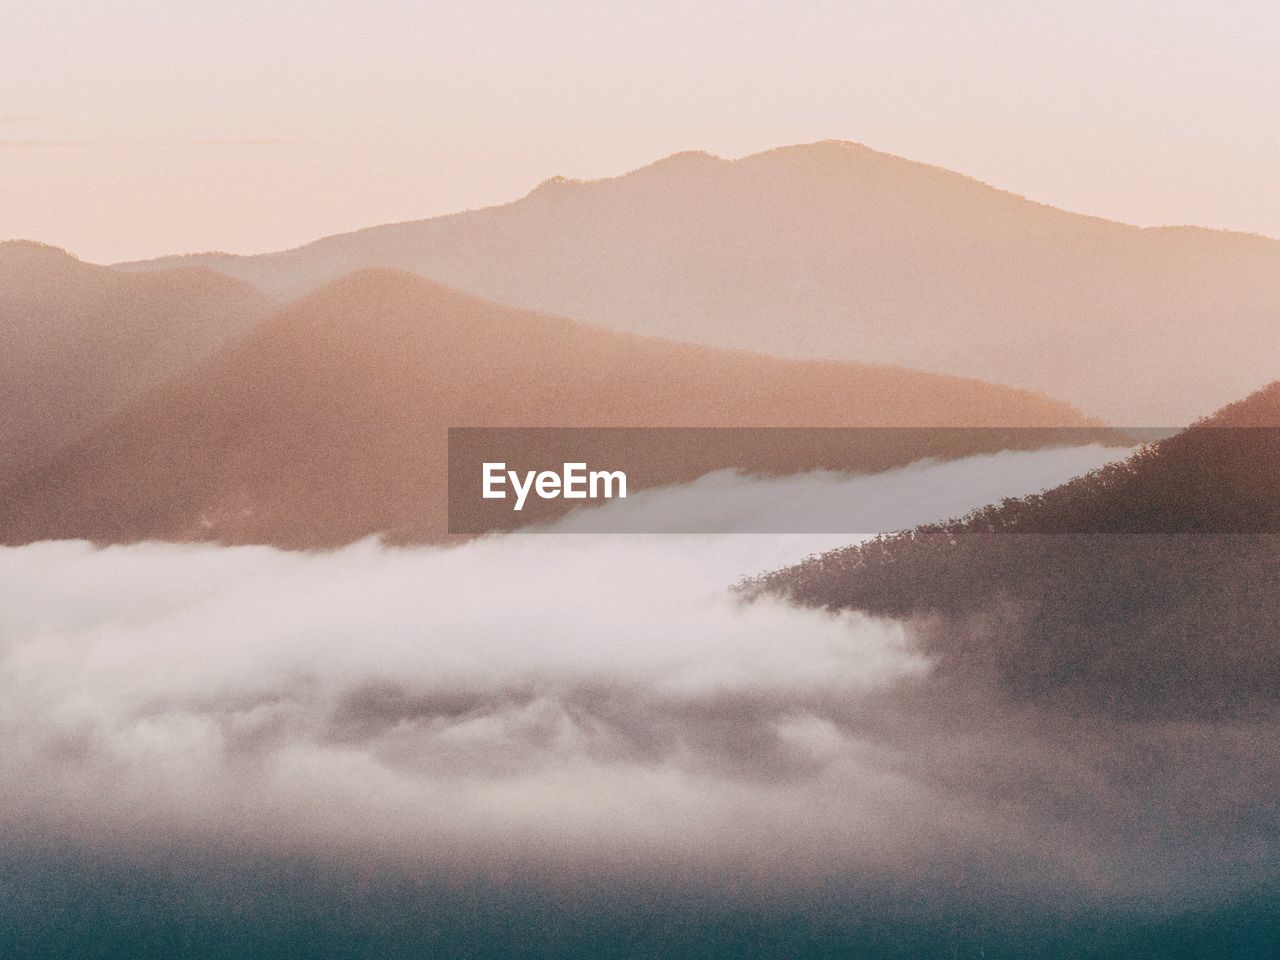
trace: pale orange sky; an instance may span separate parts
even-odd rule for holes
[[[94,5],[77,0],[6,0],[0,34],[0,238],[27,237],[61,245],[89,260],[106,261],[209,249],[254,252],[291,246],[329,233],[511,200],[552,174],[590,178],[621,173],[678,150],[701,149],[732,157],[789,143],[839,137],[947,167],[1055,205],[1141,224],[1194,223],[1280,235],[1280,56],[1280,7],[1274,3],[1102,2],[763,2],[650,3],[381,0],[146,0]]]

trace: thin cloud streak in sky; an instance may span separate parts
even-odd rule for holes
[[[151,147],[165,145],[154,141],[138,140],[116,140],[110,141],[82,138],[0,138],[0,146],[9,147],[50,147],[107,144],[118,146]],[[247,138],[243,139],[199,139],[187,141],[192,146],[244,146],[255,147],[298,146],[314,143],[308,140],[281,138]]]
[[[94,141],[79,139],[30,138],[24,139],[0,139],[0,147],[11,148],[31,148],[77,146],[89,144]]]
[[[229,139],[198,139],[190,141],[193,145],[206,146],[286,146],[301,145],[313,142],[308,140],[285,138],[233,138]]]

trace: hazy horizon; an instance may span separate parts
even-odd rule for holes
[[[0,21],[0,857],[0,960],[337,960],[769,960],[1063,960],[1270,956],[1280,939],[1280,157],[1280,3],[840,0],[594,0],[128,0],[10,0]]]
[[[99,263],[207,250],[254,253],[291,247],[329,234],[508,202],[552,175],[589,179],[619,175],[680,151],[701,149],[730,159],[789,144],[839,138],[958,172],[1056,207],[1144,226],[1193,224],[1280,237],[1280,199],[1274,157],[1280,149],[1280,122],[1258,110],[1280,82],[1268,39],[1280,29],[1280,12],[1263,4],[1238,4],[1229,18],[1187,2],[1134,4],[1120,12],[1097,1],[1057,11],[1001,2],[976,10],[954,3],[905,14],[889,4],[711,5],[692,12],[671,5],[639,9],[558,1],[534,10],[507,2],[486,7],[402,2],[255,5],[188,0],[179,9],[146,0],[125,11],[84,9],[63,1],[17,4],[0,47],[0,239],[35,238]]]

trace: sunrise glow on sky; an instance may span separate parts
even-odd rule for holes
[[[42,239],[99,262],[210,249],[249,253],[292,246],[332,232],[506,202],[553,175],[589,178],[616,175],[682,149],[704,149],[730,158],[790,143],[838,137],[953,169],[1049,204],[1144,225],[1190,223],[1280,235],[1280,56],[1280,7],[1266,1],[1207,6],[1185,2],[969,3],[837,2],[820,0],[641,4],[558,0],[536,4],[510,2],[150,0],[94,6],[71,0],[9,0],[0,32],[0,238]]]

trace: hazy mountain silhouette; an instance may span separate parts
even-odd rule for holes
[[[246,283],[204,269],[186,268],[134,275],[84,263],[57,248],[19,241],[0,243],[0,325],[4,346],[0,353],[0,483],[82,435],[157,384],[181,372],[226,343],[239,337],[269,312],[269,299]]]
[[[938,658],[944,670],[990,672],[1021,696],[1060,695],[1102,702],[1120,712],[1173,711],[1188,713],[1255,708],[1259,702],[1280,706],[1280,575],[1280,387],[1279,381],[1131,457],[1039,495],[1004,502],[947,524],[931,525],[819,556],[748,583],[747,594],[780,593],[798,602],[912,620],[927,651]]]
[[[6,543],[72,536],[122,542],[150,538],[264,542],[300,548],[340,544],[380,531],[402,540],[438,539],[445,527],[446,426],[855,426],[859,425],[1080,426],[1086,422],[1072,408],[1035,394],[968,380],[847,362],[791,361],[631,335],[493,304],[398,271],[369,270],[342,279],[285,308],[187,375],[164,385],[9,489],[0,511],[0,535]],[[690,463],[672,463],[655,480],[689,478]]]
[[[397,266],[500,302],[563,314],[621,329],[789,356],[846,358],[958,374],[1045,391],[1119,425],[1179,425],[1269,381],[1280,338],[1280,240],[1188,227],[1143,229],[1047,207],[963,176],[849,143],[831,141],[770,151],[731,162],[703,153],[678,154],[621,177],[586,183],[556,178],[508,205],[336,235],[294,250],[255,257],[212,255],[185,258],[248,280],[273,293],[294,295],[361,266]],[[145,270],[175,262],[168,259],[125,266]]]

